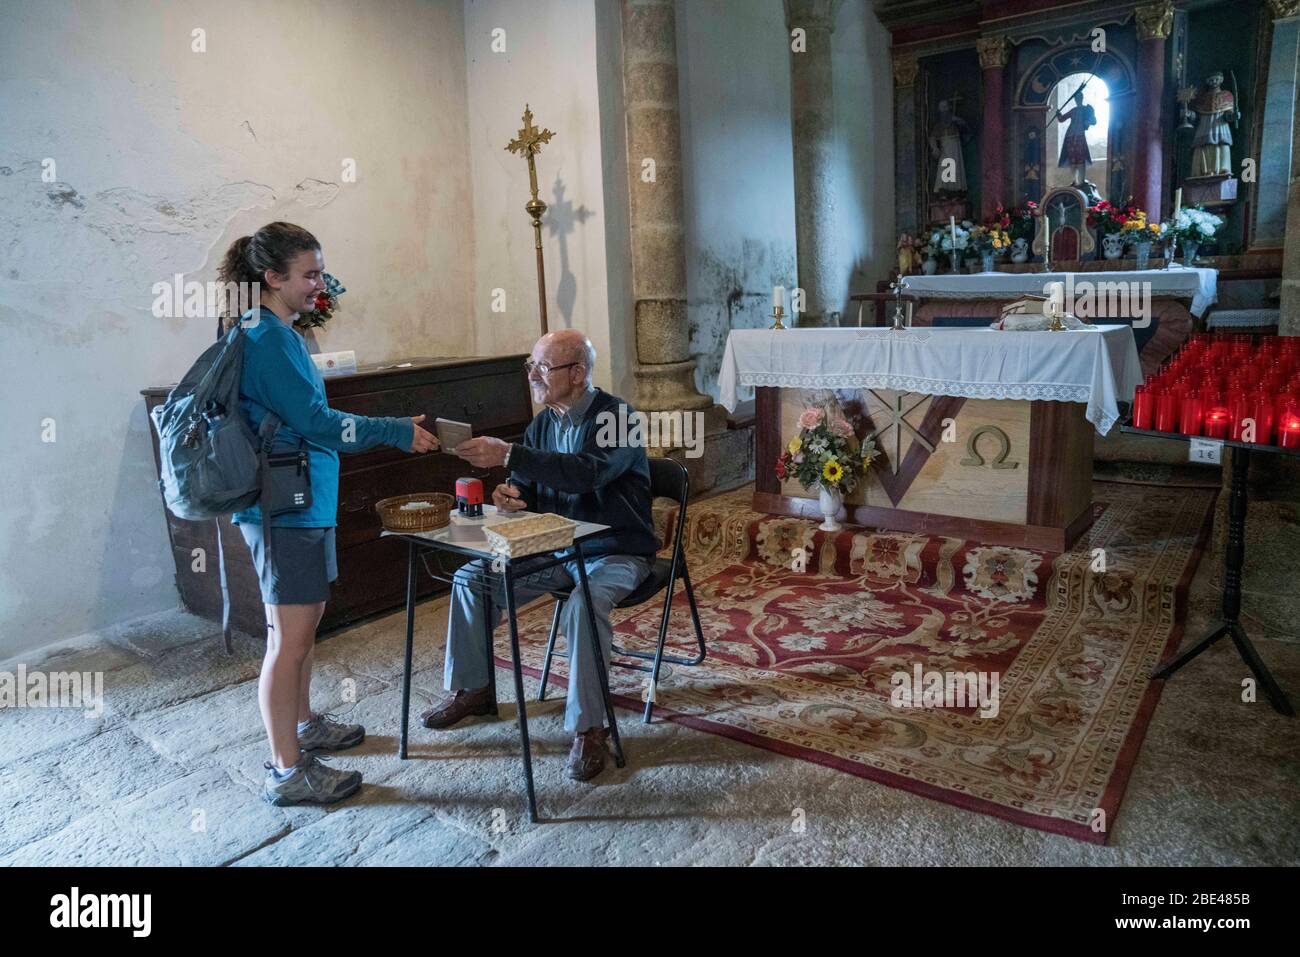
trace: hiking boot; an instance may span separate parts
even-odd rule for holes
[[[480,716],[492,713],[496,703],[492,700],[490,686],[476,690],[457,690],[452,697],[422,713],[420,721],[424,727],[437,730],[449,728],[468,716]]]
[[[298,763],[283,777],[279,776],[270,763],[265,763],[264,798],[273,805],[286,806],[306,803],[329,804],[345,799],[356,792],[361,787],[362,777],[358,771],[344,771],[330,767],[314,754],[304,754]]]
[[[333,715],[326,713],[314,714],[306,726],[298,731],[299,748],[304,752],[344,750],[361,744],[365,737],[365,728],[359,724],[349,725],[333,721]]]
[[[566,768],[571,779],[578,781],[587,781],[598,775],[605,768],[607,729],[597,728],[575,735],[567,761]]]

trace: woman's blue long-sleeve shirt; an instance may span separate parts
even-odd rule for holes
[[[309,508],[279,513],[271,519],[274,527],[331,527],[337,525],[339,470],[339,452],[358,452],[384,444],[410,451],[414,428],[410,418],[366,417],[329,408],[323,377],[312,360],[300,335],[268,309],[262,306],[260,321],[247,326],[241,383],[241,407],[255,435],[269,408],[283,420],[275,442],[276,451],[294,449],[304,439],[310,456],[312,503]],[[257,505],[235,514],[234,523],[261,524],[260,509]]]

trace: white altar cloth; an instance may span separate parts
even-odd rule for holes
[[[885,389],[986,399],[1050,400],[1086,403],[1086,418],[1100,434],[1106,434],[1119,416],[1118,401],[1130,401],[1143,376],[1133,333],[1129,325],[1096,325],[1074,332],[1010,332],[981,328],[911,328],[906,330],[842,328],[732,330],[728,337],[719,377],[720,401],[731,412],[738,406],[737,388],[744,385],[818,389]]]
[[[1199,319],[1217,300],[1217,270],[1209,268],[1192,268],[1173,266],[1167,269],[1099,271],[1094,272],[1006,273],[1000,272],[969,274],[917,275],[904,277],[906,289],[925,299],[1014,300],[1028,294],[1046,296],[1046,284],[1053,282],[1066,282],[1069,275],[1076,287],[1083,283],[1148,282],[1151,297],[1168,296],[1191,299],[1190,312]]]

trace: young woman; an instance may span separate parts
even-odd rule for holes
[[[267,620],[267,644],[259,682],[259,703],[273,758],[265,764],[264,797],[273,804],[332,803],[353,794],[361,785],[361,774],[328,767],[314,753],[352,748],[364,739],[364,727],[337,723],[311,709],[309,696],[315,637],[332,581],[336,578],[335,537],[340,452],[357,452],[385,444],[413,453],[437,449],[437,440],[418,424],[425,418],[364,417],[329,408],[323,380],[292,324],[299,312],[313,309],[315,297],[324,287],[321,245],[306,229],[277,221],[231,244],[218,273],[222,282],[258,284],[260,309],[243,313],[247,337],[241,383],[241,406],[255,434],[269,409],[283,420],[274,443],[276,451],[306,446],[309,454],[311,506],[274,515],[269,529],[262,527],[258,505],[233,516],[249,546],[260,580]],[[272,536],[270,561],[266,559],[265,542]]]

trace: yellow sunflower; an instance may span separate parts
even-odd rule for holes
[[[842,466],[833,458],[828,458],[824,464],[822,472],[823,478],[832,483],[838,483],[843,476],[844,471]]]

